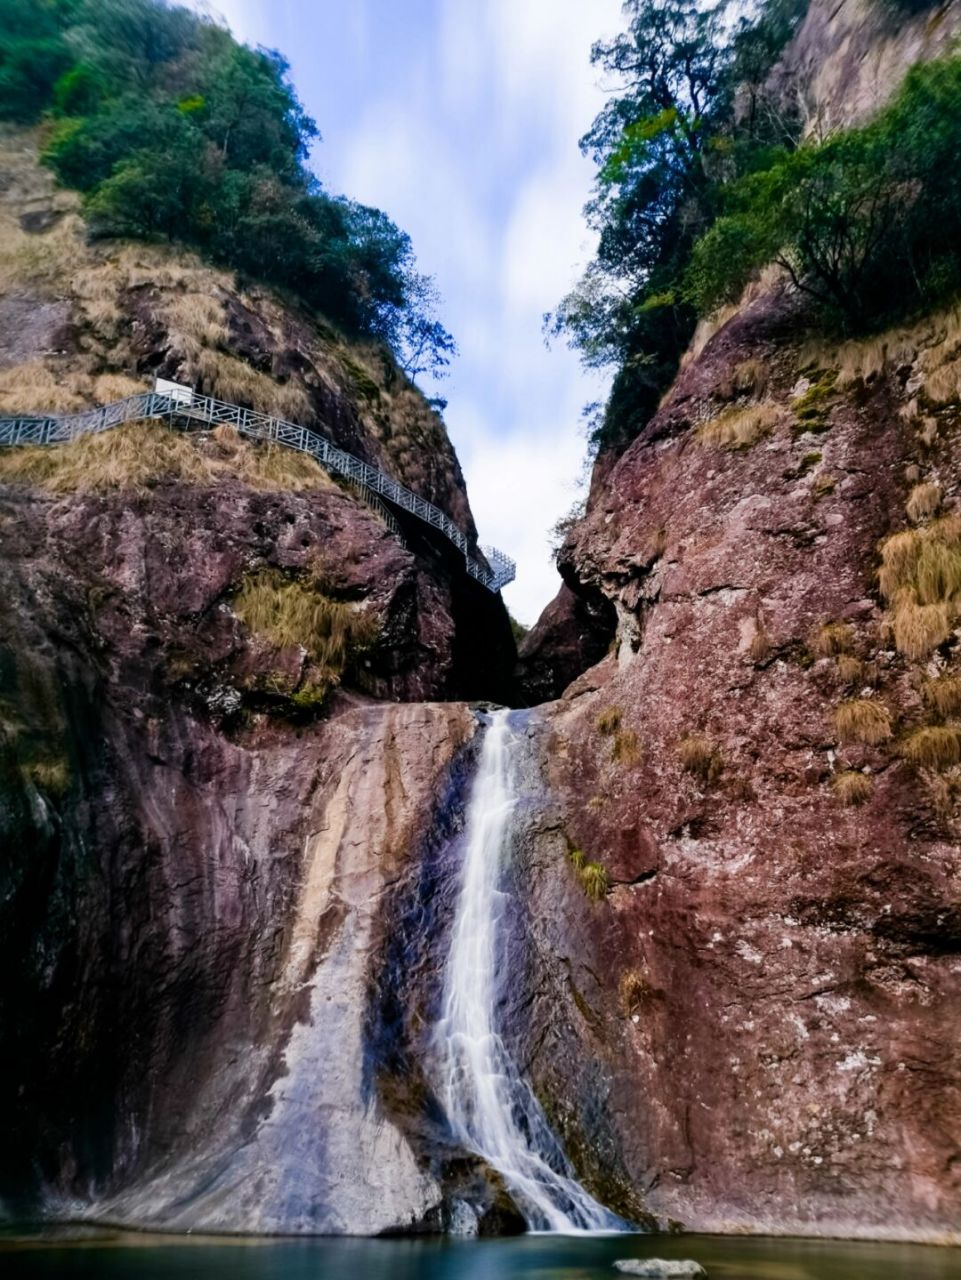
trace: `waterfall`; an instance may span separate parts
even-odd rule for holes
[[[582,1189],[528,1082],[524,1080],[504,1044],[497,1023],[497,1004],[508,961],[503,928],[507,896],[501,887],[510,846],[512,812],[516,801],[515,771],[517,740],[509,725],[509,711],[494,712],[482,742],[479,761],[468,802],[456,911],[444,978],[442,1017],[437,1027],[441,1098],[456,1139],[500,1173],[532,1230],[568,1233],[624,1229],[624,1224]]]

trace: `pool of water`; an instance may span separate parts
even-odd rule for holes
[[[7,1280],[23,1278],[79,1280],[289,1280],[529,1280],[612,1280],[614,1259],[633,1257],[694,1258],[717,1280],[961,1280],[961,1249],[903,1245],[701,1236],[669,1237],[569,1238],[540,1236],[484,1241],[400,1240],[232,1240],[93,1232],[82,1239],[13,1235],[0,1236],[0,1274]]]

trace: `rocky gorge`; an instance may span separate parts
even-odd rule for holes
[[[64,454],[0,469],[0,833],[0,1100],[9,1137],[0,1155],[3,1212],[184,1231],[361,1234],[517,1231],[524,1221],[502,1177],[452,1134],[432,1063],[471,787],[489,729],[487,703],[510,704],[516,756],[502,932],[510,981],[499,994],[499,1032],[584,1189],[620,1218],[645,1228],[961,1242],[961,872],[958,755],[936,753],[957,709],[956,618],[936,644],[906,644],[899,596],[924,546],[957,549],[959,313],[949,309],[877,339],[828,343],[812,337],[804,302],[771,272],[736,305],[701,327],[673,388],[638,439],[597,459],[586,511],[560,548],[561,592],[514,655],[506,610],[413,526],[398,540],[354,492],[221,432],[181,438],[144,426],[123,458]],[[78,211],[37,169],[28,135],[8,135],[0,414],[56,388],[76,408],[157,372],[300,415],[441,505],[474,534],[464,482],[440,420],[387,361],[318,328],[286,301],[153,247],[85,248]],[[865,63],[881,47],[861,6],[815,4],[778,71],[794,86],[826,43],[844,51],[811,88],[824,112],[855,87],[866,112],[882,94]],[[294,587],[320,598],[348,639],[335,657],[259,625],[256,600]],[[935,53],[958,20],[950,4],[936,33],[905,24],[906,61]],[[49,262],[89,252],[70,291]]]

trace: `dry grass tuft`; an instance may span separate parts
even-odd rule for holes
[[[757,620],[754,633],[748,648],[748,655],[751,662],[758,664],[762,663],[769,657],[773,646],[770,634],[766,629],[762,620]]]
[[[614,735],[611,752],[611,757],[614,762],[629,767],[639,764],[643,757],[643,753],[639,743],[638,736],[633,730],[619,730]]]
[[[910,660],[917,661],[925,658],[948,639],[951,633],[951,616],[946,604],[919,605],[906,597],[896,602],[892,615],[892,626],[895,644],[899,652]]]
[[[833,714],[834,726],[838,736],[843,742],[860,743],[875,746],[887,741],[892,736],[892,723],[890,713],[885,705],[875,700],[858,698],[845,701],[835,708]]]
[[[598,902],[604,899],[609,889],[609,878],[605,868],[600,862],[588,860],[582,850],[576,848],[569,851],[568,857],[582,890],[591,901]]]
[[[777,424],[779,413],[775,405],[766,403],[740,408],[729,408],[715,418],[699,426],[697,430],[697,438],[702,444],[720,447],[732,451],[748,449],[771,432]]]
[[[0,482],[31,485],[55,493],[78,492],[145,491],[161,483],[174,481],[202,485],[236,479],[254,489],[268,491],[307,491],[334,487],[333,482],[320,465],[307,455],[275,445],[253,444],[221,435],[209,441],[212,448],[205,447],[204,437],[195,439],[155,423],[132,423],[95,435],[84,435],[65,445],[15,447],[0,450]]]
[[[935,516],[940,509],[942,501],[942,491],[938,484],[931,482],[924,482],[915,485],[912,489],[908,499],[906,508],[907,514],[912,523],[918,524]]]
[[[906,759],[919,766],[935,770],[949,769],[961,763],[961,727],[952,725],[922,727],[907,736],[901,744],[901,753]]]
[[[703,733],[689,734],[680,740],[677,747],[678,757],[683,769],[707,783],[712,783],[718,779],[724,767],[723,756],[715,743]]]
[[[753,395],[758,397],[762,396],[767,389],[770,375],[768,366],[761,360],[753,358],[738,363],[733,369],[731,382],[734,393],[740,395]]]
[[[832,780],[832,788],[836,796],[842,804],[849,806],[860,806],[867,802],[873,793],[874,785],[870,777],[860,772],[851,770],[838,773]]]
[[[961,712],[961,677],[947,675],[923,681],[922,694],[926,702],[938,716],[947,717]]]
[[[88,381],[80,372],[75,371],[59,374],[50,369],[39,359],[0,370],[0,415],[36,415],[48,412],[70,412],[86,408],[89,402],[85,394]]]
[[[641,1007],[657,996],[655,991],[646,977],[639,970],[627,970],[621,976],[618,983],[618,1000],[623,1016],[630,1017]]]
[[[617,731],[621,723],[621,713],[619,709],[615,707],[608,707],[601,711],[596,718],[595,724],[599,733],[606,735],[612,735]]]
[[[233,601],[233,610],[247,629],[277,649],[296,647],[305,651],[317,669],[311,680],[311,689],[328,689],[337,684],[350,661],[374,643],[378,628],[373,618],[358,607],[331,599],[316,584],[288,577],[279,570],[266,570],[246,577]]]
[[[38,759],[29,762],[21,766],[23,773],[37,789],[53,796],[63,795],[70,786],[71,775],[68,763],[65,759]]]
[[[867,664],[851,654],[842,652],[836,659],[836,672],[840,681],[847,685],[863,686],[873,683],[874,674]]]
[[[810,651],[822,657],[828,657],[851,653],[855,645],[855,633],[852,626],[845,622],[832,621],[822,624],[812,635],[809,642]]]
[[[881,547],[882,563],[879,573],[880,588],[889,605],[889,614],[896,645],[901,653],[913,660],[924,658],[947,639],[961,606],[961,519],[956,515],[948,515],[919,528],[895,533]]]

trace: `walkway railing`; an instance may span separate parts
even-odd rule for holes
[[[127,422],[148,419],[167,420],[172,426],[174,419],[211,425],[228,424],[241,434],[258,440],[273,441],[311,455],[325,468],[414,515],[443,534],[464,556],[466,573],[495,593],[516,577],[515,562],[494,547],[480,546],[481,558],[473,554],[469,539],[444,512],[382,471],[339,448],[324,437],[301,426],[242,407],[191,393],[162,394],[157,391],[141,393],[99,408],[78,413],[41,416],[0,417],[0,447],[23,444],[50,445],[69,442],[80,435],[105,431]],[[389,521],[393,519],[388,509],[379,504]]]

